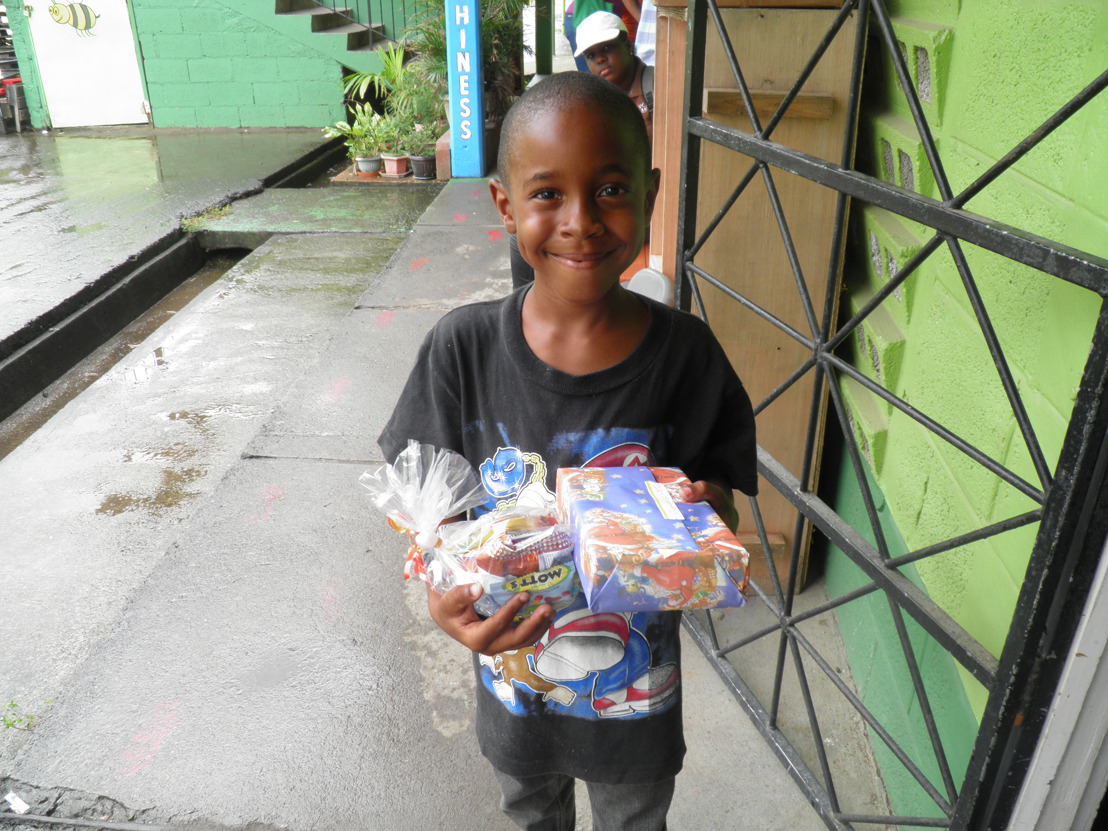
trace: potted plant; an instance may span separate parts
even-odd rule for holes
[[[407,149],[408,137],[414,126],[408,117],[401,113],[394,112],[384,117],[386,128],[386,135],[383,141],[381,155],[384,168],[382,175],[399,178],[408,175],[408,153]]]
[[[381,150],[385,133],[384,119],[367,103],[353,105],[352,109],[353,117],[351,121],[341,121],[322,129],[324,135],[330,138],[342,138],[347,148],[348,157],[353,160],[359,173],[371,175],[378,175],[381,165]]]
[[[403,85],[401,89],[404,94],[398,102],[413,123],[407,137],[407,150],[415,179],[435,179],[435,150],[437,141],[447,127],[444,97],[425,75],[423,66],[416,60],[407,74],[415,82]]]
[[[431,127],[417,124],[409,135],[407,141],[408,155],[414,178],[424,180],[434,179],[436,175],[436,158],[435,154],[436,144],[439,133]]]

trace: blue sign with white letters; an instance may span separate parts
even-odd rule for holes
[[[449,95],[449,107],[451,115],[451,177],[481,177],[485,175],[485,153],[483,87],[479,0],[445,0]]]

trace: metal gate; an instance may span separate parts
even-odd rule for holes
[[[758,414],[801,377],[815,378],[803,470],[797,476],[760,448],[759,473],[797,509],[789,572],[780,576],[769,560],[770,585],[754,585],[751,603],[765,606],[772,623],[724,643],[717,613],[686,615],[687,628],[830,829],[874,825],[976,829],[1005,828],[1039,737],[1108,529],[1105,469],[1108,458],[1108,261],[968,211],[963,207],[1108,86],[1108,71],[1100,75],[961,192],[953,192],[883,0],[847,0],[774,115],[762,125],[716,0],[689,0],[677,272],[677,303],[706,317],[703,291],[721,291],[758,325],[774,326],[802,345],[810,356],[782,386],[754,406]],[[837,355],[864,320],[935,252],[945,249],[954,263],[1035,470],[1034,482],[1025,480]],[[838,381],[847,377],[965,454],[989,474],[1033,500],[1035,508],[895,558],[891,557]],[[1100,306],[1091,346],[1056,468],[1050,470],[963,248],[963,241],[1100,295]],[[847,25],[856,26],[849,113],[857,115],[867,44],[887,50],[942,198],[937,201],[851,169],[857,117],[848,117],[842,162],[834,164],[774,142],[772,133],[834,37]],[[834,279],[824,298],[807,298],[793,251],[788,217],[775,196],[774,179],[782,170],[837,192],[835,250],[843,250],[849,202],[871,204],[929,227],[934,235],[864,306],[844,322],[835,318]],[[799,626],[875,592],[884,592],[930,744],[927,758],[912,758],[804,634]],[[1035,522],[1039,526],[1015,611],[999,661],[901,572],[906,565]],[[757,182],[766,186],[811,330],[798,331],[697,264],[697,254],[744,189]],[[857,712],[873,739],[884,743],[935,804],[932,817],[849,813],[840,806],[839,775],[828,757],[811,688],[816,673],[825,687],[828,681]],[[920,628],[989,691],[987,704],[964,777],[952,773],[907,624]],[[868,585],[800,613],[795,611],[800,551],[806,528],[840,548],[865,575]],[[823,408],[828,400],[827,430],[839,430],[866,507],[868,527],[854,527],[814,492],[815,468]],[[728,128],[703,117],[704,57],[709,26],[717,31],[753,127],[750,132]],[[712,222],[697,228],[698,176],[704,141],[738,152],[754,160]],[[757,696],[738,666],[743,651],[768,640],[776,644],[776,672],[772,690]],[[811,746],[803,748],[779,726],[787,666],[804,703]],[[771,549],[755,498],[750,501],[764,552]],[[829,268],[840,266],[833,252]]]

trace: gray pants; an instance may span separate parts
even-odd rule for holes
[[[501,810],[524,831],[574,831],[576,819],[574,778],[558,774],[518,778],[493,769],[502,791]],[[675,788],[675,780],[671,778],[658,783],[614,785],[586,782],[592,809],[593,831],[666,831],[666,818]]]

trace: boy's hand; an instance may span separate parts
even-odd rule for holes
[[[682,498],[687,502],[697,502],[706,501],[715,511],[731,531],[735,533],[738,523],[738,513],[734,503],[733,492],[729,489],[711,481],[702,480],[681,486]]]
[[[525,592],[514,596],[493,616],[487,619],[480,618],[473,608],[473,603],[481,596],[480,586],[468,585],[456,587],[441,595],[428,586],[428,607],[432,618],[447,634],[473,651],[488,655],[530,646],[537,642],[547,630],[554,617],[554,609],[545,603],[517,625],[513,625],[512,620],[529,602],[530,596]]]

